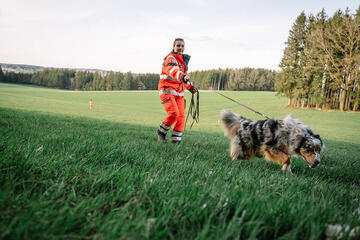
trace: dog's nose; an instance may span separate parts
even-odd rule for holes
[[[319,164],[320,162],[320,160],[315,160],[314,163],[315,166]]]

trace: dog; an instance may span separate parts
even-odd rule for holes
[[[233,160],[251,160],[253,157],[264,158],[279,164],[282,171],[292,173],[291,168],[291,159],[290,155],[299,155],[308,163],[309,167],[314,168],[320,163],[320,154],[324,147],[323,141],[318,134],[314,134],[310,127],[301,122],[300,120],[291,118],[289,115],[282,120],[272,119],[254,121],[247,119],[240,115],[223,109],[220,114],[221,120],[224,127],[224,135],[231,139],[230,146],[230,154]]]

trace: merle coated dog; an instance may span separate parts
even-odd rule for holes
[[[264,158],[280,164],[283,172],[287,171],[291,173],[291,155],[294,154],[301,156],[308,164],[311,168],[315,168],[320,162],[320,153],[325,146],[319,135],[313,133],[310,127],[306,125],[299,120],[288,116],[282,120],[272,119],[253,121],[247,119],[240,115],[223,109],[220,114],[225,131],[224,135],[231,139],[230,148],[230,154],[233,160],[237,159],[242,160],[249,160],[255,157]]]

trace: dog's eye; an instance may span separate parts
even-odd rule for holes
[[[306,153],[307,152],[310,153],[315,151],[313,150],[315,149],[311,148],[308,147],[304,149]]]

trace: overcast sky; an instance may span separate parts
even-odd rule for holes
[[[189,66],[189,71],[219,68],[228,68],[259,67],[277,70],[289,32],[297,16],[304,10],[306,15],[317,14],[323,7],[328,15],[332,16],[336,10],[350,8],[351,13],[355,13],[360,4],[359,0],[268,0],[185,0],[181,1],[159,0],[152,1],[128,0],[23,0],[0,0],[0,63],[11,63],[37,65],[49,67],[74,68],[94,68],[124,72],[131,71],[135,73],[160,73],[162,60],[171,49],[174,37],[183,37],[185,41],[185,53],[192,56]]]

